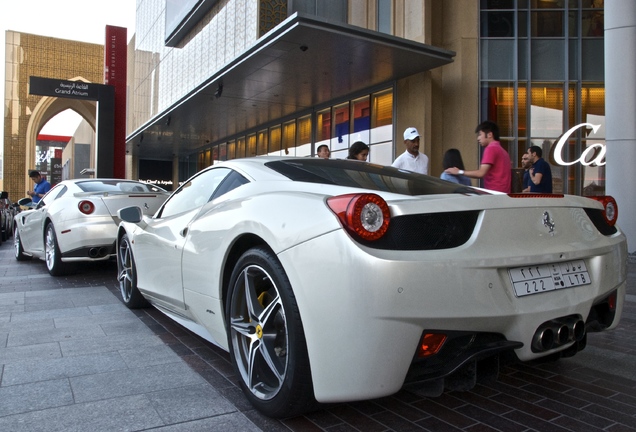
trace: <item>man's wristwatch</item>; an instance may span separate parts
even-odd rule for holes
[[[460,175],[464,175],[465,171],[463,170],[459,170],[458,173]]]

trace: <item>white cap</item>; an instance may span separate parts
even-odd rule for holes
[[[409,127],[404,131],[404,135],[403,135],[405,140],[412,140],[420,136],[420,135],[417,129],[413,127]]]

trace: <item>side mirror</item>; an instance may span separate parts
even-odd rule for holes
[[[142,221],[143,215],[141,208],[135,206],[131,206],[133,207],[128,207],[118,210],[118,217],[123,221],[134,223],[138,223]]]
[[[31,198],[29,197],[24,197],[17,201],[17,202],[20,206],[27,207],[34,207],[34,205]]]

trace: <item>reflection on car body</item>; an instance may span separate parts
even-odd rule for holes
[[[274,418],[300,414],[316,407],[316,402],[337,402],[377,398],[397,392],[403,385],[416,385],[428,394],[439,395],[444,389],[467,390],[481,379],[496,377],[501,360],[528,361],[548,357],[573,355],[585,347],[587,332],[615,328],[620,318],[626,287],[626,240],[601,202],[577,196],[491,193],[422,175],[358,161],[262,157],[226,161],[199,172],[173,193],[154,216],[144,216],[139,208],[122,209],[117,241],[118,279],[123,300],[132,309],[150,304],[183,325],[229,352],[245,395],[258,410]],[[537,292],[523,292],[523,283],[559,283],[571,268],[586,281]],[[552,227],[543,225],[546,210],[551,215]],[[527,270],[537,267],[543,272],[538,277]],[[523,249],[515,241],[524,238]]]

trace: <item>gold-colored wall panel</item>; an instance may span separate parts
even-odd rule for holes
[[[41,36],[11,31],[6,31],[6,66],[5,99],[3,170],[3,189],[9,192],[9,196],[14,202],[25,196],[25,192],[32,187],[27,172],[35,157],[34,153],[35,145],[32,139],[50,118],[67,108],[75,109],[85,118],[92,116],[90,108],[78,101],[70,99],[61,104],[41,104],[42,98],[57,99],[29,94],[29,78],[33,76],[65,80],[80,79],[93,83],[103,83],[104,69],[104,46],[100,45]],[[29,136],[28,129],[30,121],[34,118],[42,119],[36,124],[32,125],[36,130]]]

